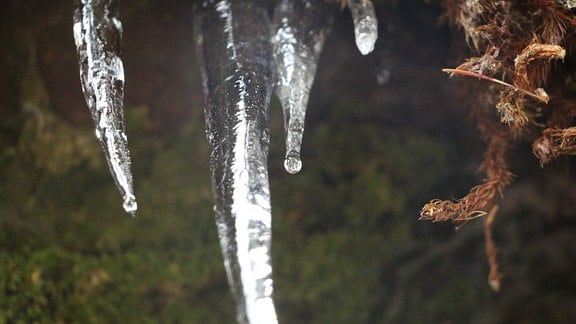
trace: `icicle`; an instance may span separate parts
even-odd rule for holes
[[[122,27],[119,18],[116,0],[77,0],[75,9],[73,30],[79,61],[81,83],[85,98],[95,125],[95,133],[103,148],[109,168],[117,186],[123,197],[123,206],[125,210],[133,215],[137,209],[137,205],[134,193],[130,168],[131,163],[124,126],[123,106],[124,88],[124,74],[122,61],[119,56]]]
[[[369,0],[347,0],[347,5],[351,12],[355,28],[355,34],[356,44],[360,52],[364,55],[371,53],[374,49],[374,46],[378,36],[377,20],[372,2]]]
[[[272,271],[270,254],[271,236],[271,217],[270,196],[267,167],[267,159],[269,143],[268,113],[275,73],[273,63],[269,33],[269,20],[264,1],[205,0],[199,6],[195,23],[199,55],[202,65],[207,133],[210,148],[213,191],[216,202],[215,209],[218,232],[228,278],[237,307],[237,318],[239,323],[278,323],[272,297]]]
[[[305,122],[305,115],[309,97],[309,93],[313,83],[317,64],[323,44],[338,10],[338,2],[332,1],[281,0],[275,11],[272,41],[278,76],[276,93],[282,104],[283,109],[286,140],[286,152],[284,166],[287,172],[294,174],[300,171],[302,166],[300,154]]]

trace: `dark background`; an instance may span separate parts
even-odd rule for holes
[[[347,9],[339,16],[324,49],[310,100],[303,149],[303,169],[298,175],[287,175],[282,166],[284,149],[281,112],[278,100],[273,98],[270,122],[272,141],[269,164],[273,209],[273,258],[277,309],[281,323],[527,323],[576,321],[576,224],[573,205],[576,198],[573,158],[561,158],[542,169],[531,153],[530,142],[519,139],[508,156],[516,182],[505,191],[493,231],[504,276],[501,293],[492,292],[487,283],[488,267],[484,250],[483,219],[472,221],[456,231],[454,225],[418,221],[420,207],[432,198],[461,198],[483,175],[477,172],[484,148],[472,119],[468,118],[466,97],[458,87],[471,80],[450,80],[440,69],[459,65],[469,54],[461,32],[439,21],[442,11],[436,2],[410,1],[375,1],[381,32],[374,54],[362,57],[354,45],[352,20]],[[192,31],[192,3],[188,1],[122,1],[120,11],[124,29],[122,49],[126,76],[126,117],[139,210],[136,219],[126,215],[96,139],[81,90],[72,32],[72,1],[1,1],[0,13],[0,322],[161,322],[228,323],[235,319],[214,226],[207,149],[203,123],[203,100]]]

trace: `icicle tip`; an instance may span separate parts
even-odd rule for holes
[[[302,167],[302,163],[299,152],[292,151],[287,154],[285,159],[284,162],[284,167],[287,172],[291,174],[295,174],[299,172],[300,171]]]
[[[372,33],[368,34],[369,33],[358,33],[356,36],[356,44],[358,49],[362,55],[366,55],[370,53],[374,50],[375,44],[377,37],[377,35]]]
[[[126,195],[124,198],[123,206],[124,210],[128,213],[133,217],[135,217],[138,206],[134,195]]]
[[[371,53],[374,49],[375,43],[378,37],[378,25],[373,3],[369,0],[348,0],[347,5],[352,15],[354,26],[355,38],[357,47],[363,56]]]

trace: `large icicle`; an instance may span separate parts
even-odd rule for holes
[[[272,41],[278,76],[276,91],[283,107],[286,142],[286,152],[284,164],[286,171],[293,174],[299,172],[302,166],[300,154],[305,122],[305,116],[310,92],[313,82],[320,53],[335,16],[338,14],[338,1],[330,1],[288,0],[281,0],[275,10]]]
[[[374,46],[378,36],[377,20],[372,2],[369,0],[347,0],[347,5],[351,12],[354,24],[356,44],[359,50],[363,55],[367,55],[374,50]]]
[[[75,9],[73,30],[79,61],[81,83],[85,98],[95,125],[95,131],[104,151],[108,165],[117,186],[123,197],[123,206],[126,211],[134,215],[137,205],[133,189],[132,178],[130,167],[131,163],[124,126],[123,104],[124,96],[124,77],[123,64],[119,56],[122,28],[119,18],[116,0],[77,0]]]
[[[204,0],[199,6],[195,24],[199,55],[202,62],[207,134],[210,148],[213,191],[216,202],[215,209],[218,232],[228,278],[237,307],[237,318],[239,323],[278,323],[272,297],[272,270],[270,253],[271,237],[271,211],[267,164],[269,142],[268,113],[275,73],[273,65],[270,40],[269,19],[264,0],[239,1],[229,0],[216,1]]]

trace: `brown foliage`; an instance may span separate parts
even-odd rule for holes
[[[547,128],[542,132],[542,136],[535,140],[532,147],[534,155],[538,158],[542,166],[550,161],[559,155],[576,155],[576,126],[564,129],[554,128]]]
[[[568,2],[555,0],[442,0],[445,11],[444,19],[461,29],[469,46],[481,55],[468,58],[455,69],[443,69],[453,76],[466,76],[488,81],[475,94],[470,102],[470,110],[477,122],[481,135],[487,146],[481,168],[485,173],[485,177],[480,184],[473,187],[466,196],[455,201],[434,199],[422,208],[420,219],[434,221],[451,221],[462,223],[472,219],[488,215],[485,226],[486,248],[490,269],[489,282],[494,291],[498,291],[500,287],[500,275],[496,258],[496,249],[491,232],[495,212],[495,198],[512,182],[513,174],[508,170],[506,157],[510,144],[519,138],[528,134],[541,134],[533,143],[533,151],[542,166],[560,155],[576,155],[576,127],[573,123],[576,112],[575,88],[570,77],[573,71],[566,71],[569,65],[564,65],[564,58],[571,55],[569,46],[576,43],[576,16]],[[499,113],[500,121],[490,116],[495,112]]]
[[[485,215],[484,207],[488,205],[497,194],[501,195],[504,188],[512,182],[513,175],[508,169],[506,159],[506,155],[511,137],[511,129],[504,126],[490,118],[488,112],[480,107],[474,109],[481,135],[487,144],[481,169],[485,171],[486,175],[485,179],[480,184],[473,187],[466,196],[456,201],[435,199],[424,206],[421,212],[420,220],[445,221],[450,220],[458,222],[465,222]]]
[[[486,214],[485,208],[490,205],[496,194],[501,195],[504,188],[512,182],[512,175],[506,164],[506,154],[510,143],[526,133],[528,128],[535,129],[543,135],[534,142],[533,151],[543,165],[560,154],[576,154],[575,131],[571,128],[562,129],[557,127],[570,127],[572,117],[576,116],[576,108],[572,100],[563,97],[564,73],[550,73],[554,63],[566,57],[565,45],[575,41],[574,25],[575,17],[571,10],[558,1],[551,0],[505,1],[475,0],[444,0],[445,18],[450,23],[462,29],[468,44],[483,55],[469,58],[456,68],[442,70],[454,76],[468,76],[490,81],[476,93],[479,102],[471,102],[471,109],[487,147],[482,168],[487,175],[482,182],[472,188],[466,196],[456,201],[433,200],[421,210],[421,219],[436,221],[466,221]],[[486,111],[492,105],[501,118],[499,123],[490,118],[490,113]],[[553,84],[554,88],[545,91],[546,84]],[[550,105],[549,91],[555,95]],[[547,129],[543,130],[540,125],[547,125]]]

